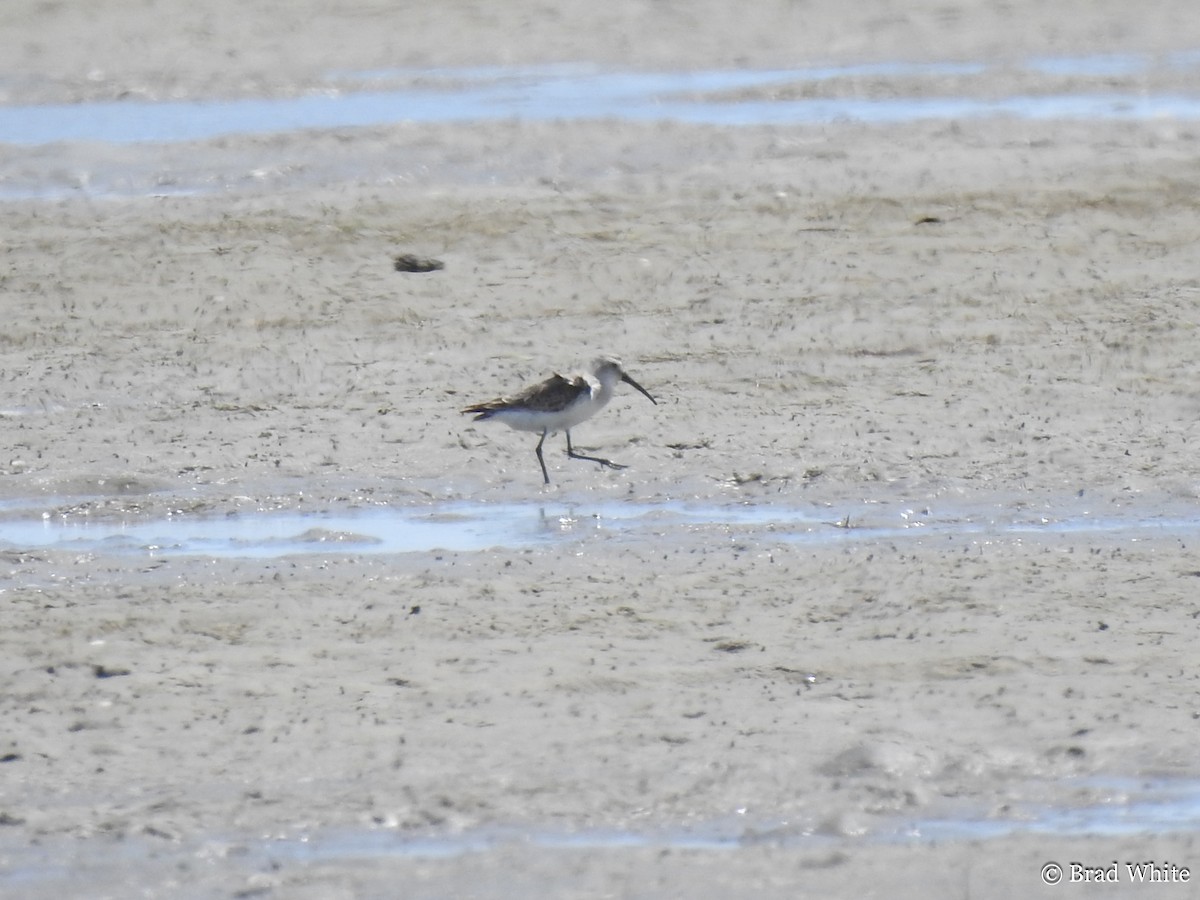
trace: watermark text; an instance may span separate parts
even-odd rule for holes
[[[1137,861],[1120,861],[1114,860],[1106,864],[1097,865],[1073,861],[1062,864],[1051,861],[1042,866],[1040,873],[1042,881],[1047,885],[1093,883],[1125,883],[1129,884],[1148,883],[1189,883],[1192,875],[1189,867],[1166,861],[1151,860]]]

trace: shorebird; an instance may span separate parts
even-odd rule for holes
[[[619,381],[628,383],[656,405],[654,398],[624,371],[620,360],[612,357],[600,357],[593,362],[589,373],[580,373],[567,377],[557,374],[510,397],[502,397],[465,408],[461,412],[475,415],[474,421],[496,419],[517,430],[542,433],[535,451],[546,485],[550,482],[543,456],[543,444],[548,434],[565,431],[568,457],[595,462],[613,469],[621,469],[625,466],[603,458],[576,453],[572,445],[570,429],[592,416],[609,402]]]

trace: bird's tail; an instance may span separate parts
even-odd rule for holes
[[[479,404],[459,410],[463,414],[474,414],[474,421],[484,420],[492,417],[498,410],[488,404]]]

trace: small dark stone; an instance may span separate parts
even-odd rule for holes
[[[444,263],[440,260],[430,257],[421,257],[414,254],[400,254],[394,258],[394,267],[397,272],[418,273],[426,273],[440,270],[444,268]]]
[[[747,649],[753,645],[750,642],[742,640],[727,640],[715,644],[714,649],[722,652],[733,653],[740,652]]]
[[[121,676],[126,676],[130,674],[130,670],[126,668],[110,668],[100,664],[97,664],[92,666],[94,675],[97,679],[102,679]]]

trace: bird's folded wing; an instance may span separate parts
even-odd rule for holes
[[[513,397],[503,397],[471,406],[462,410],[463,413],[475,413],[485,418],[492,414],[506,410],[517,409],[535,412],[552,412],[561,410],[567,407],[581,395],[591,392],[592,387],[582,375],[569,378],[556,374],[544,381],[528,388]]]
[[[511,401],[512,405],[526,408],[532,411],[557,411],[565,408],[582,394],[590,393],[591,387],[582,376],[567,378],[556,373],[546,380],[523,391]]]

